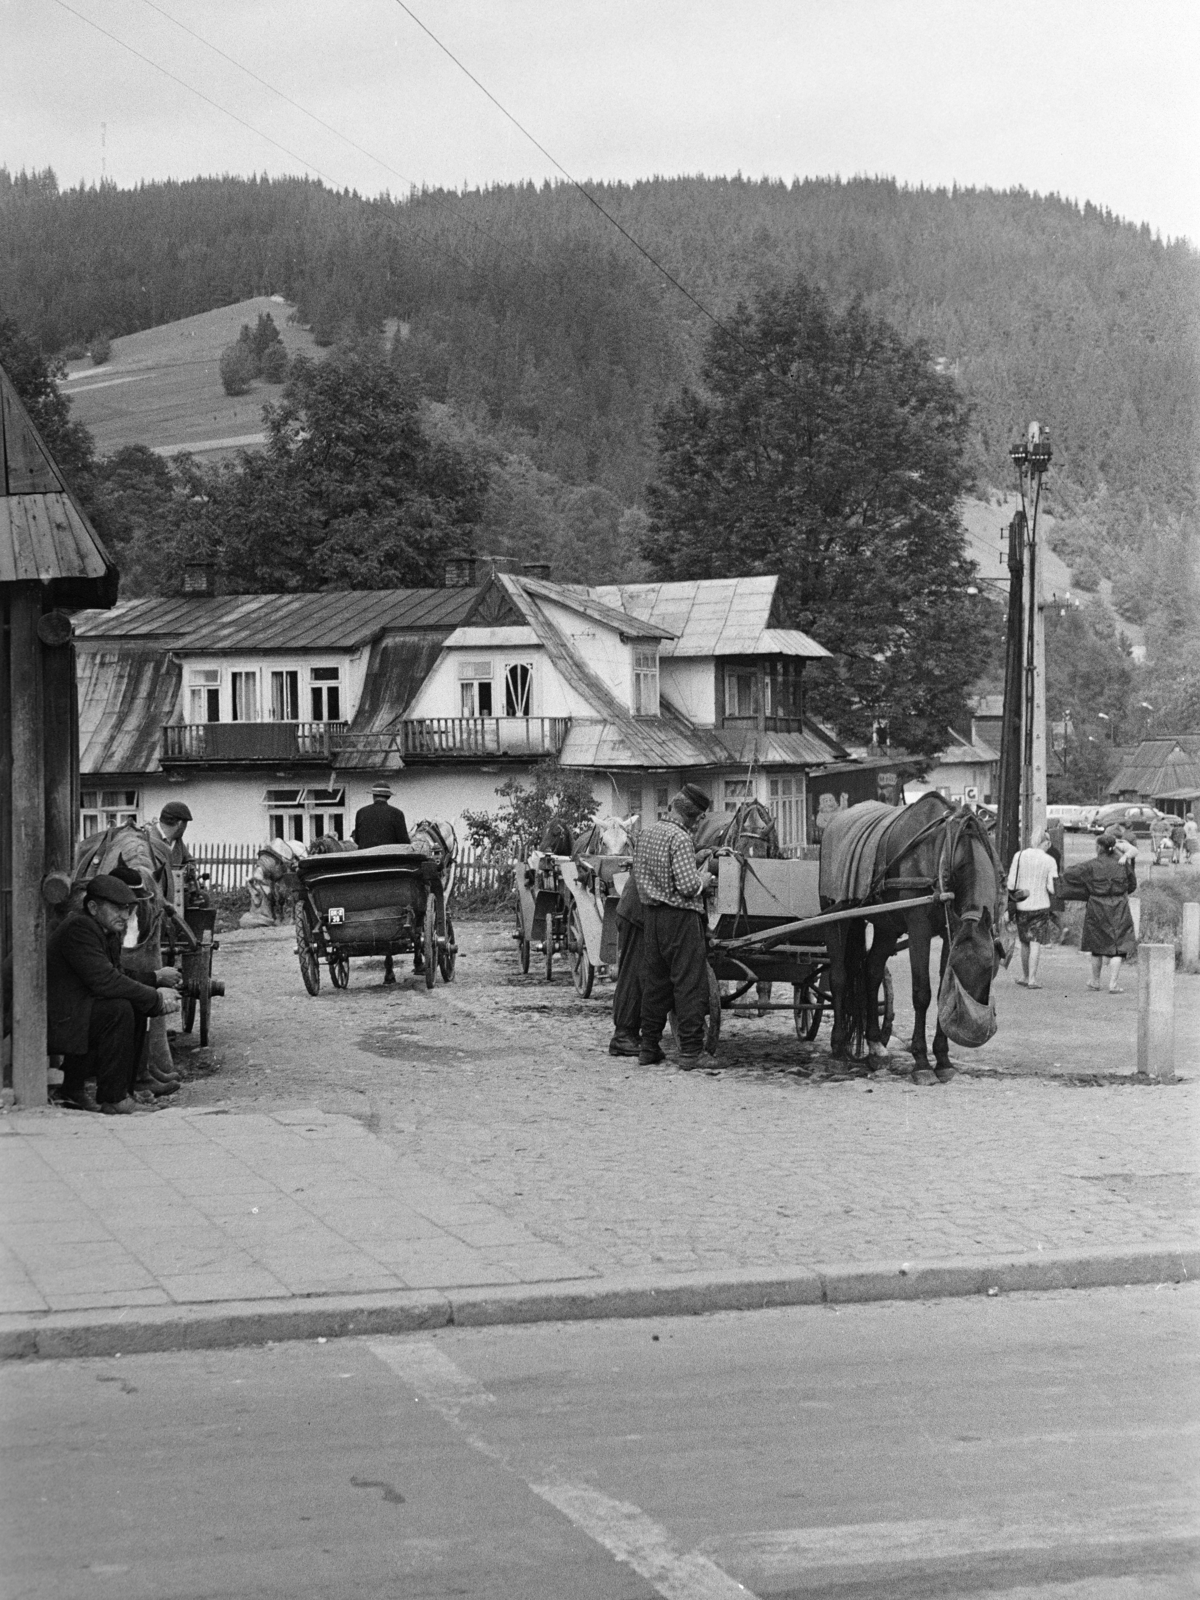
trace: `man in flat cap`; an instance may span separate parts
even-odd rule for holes
[[[51,936],[48,945],[48,1051],[63,1055],[63,1101],[78,1109],[126,1115],[137,1108],[131,1094],[147,1018],[166,1015],[179,1009],[179,998],[173,991],[181,977],[174,968],[163,968],[154,973],[155,985],[141,983],[120,970],[121,941],[137,898],[133,888],[113,875],[99,874],[88,881],[82,910],[69,914]],[[94,1077],[98,1088],[94,1099],[85,1087],[87,1078]]]
[[[692,835],[711,801],[695,784],[686,784],[671,802],[668,815],[641,835],[635,847],[633,873],[643,912],[643,935],[640,1064],[649,1066],[665,1059],[659,1045],[670,1009],[676,1013],[681,1066],[688,1071],[700,1063],[708,1005],[708,988],[703,896],[715,881],[712,874],[697,867]]]
[[[393,790],[386,781],[380,780],[372,786],[372,802],[357,811],[351,837],[361,849],[393,844],[410,844],[404,813],[389,803]]]

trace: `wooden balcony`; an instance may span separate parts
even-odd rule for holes
[[[498,758],[517,760],[538,758],[559,753],[570,725],[570,718],[477,717],[473,718],[430,718],[401,720],[398,724],[400,754],[405,761]]]
[[[742,717],[726,715],[721,720],[721,727],[727,729],[740,729],[781,733],[801,733],[805,731],[804,718],[797,716],[753,716]]]
[[[331,765],[338,736],[346,733],[346,722],[231,722],[173,725],[163,726],[162,759],[163,764],[185,763],[240,764],[310,762]]]

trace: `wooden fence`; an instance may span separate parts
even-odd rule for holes
[[[511,860],[475,851],[470,845],[460,843],[453,901],[464,906],[491,904],[502,898],[513,886],[513,869]],[[260,848],[257,844],[214,843],[192,845],[188,844],[200,878],[208,877],[208,887],[215,891],[230,892],[245,887],[252,874]]]

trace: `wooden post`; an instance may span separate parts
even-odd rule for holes
[[[1173,944],[1142,944],[1138,952],[1138,1026],[1137,1071],[1163,1082],[1174,1082],[1174,998],[1175,952]]]
[[[63,612],[50,612],[40,620],[39,634],[43,642],[43,717],[47,736],[44,743],[46,828],[44,873],[71,874],[78,821],[76,671],[71,625]]]
[[[1194,973],[1200,970],[1200,903],[1191,901],[1183,903],[1182,912],[1182,957],[1184,970],[1190,973]]]
[[[10,591],[10,696],[12,752],[11,786],[12,894],[12,1085],[18,1105],[43,1105],[47,1098],[46,969],[46,910],[41,890],[46,846],[42,648],[37,631],[42,609],[40,585],[20,583]]]
[[[10,1031],[11,977],[9,958],[11,947],[11,856],[12,834],[11,814],[12,710],[9,664],[9,599],[6,591],[0,593],[0,1020],[0,1068],[5,1086],[11,1086],[12,1044]]]

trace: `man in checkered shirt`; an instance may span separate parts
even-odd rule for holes
[[[688,1071],[700,1063],[708,1005],[708,988],[703,895],[715,880],[710,872],[698,870],[691,836],[711,801],[697,786],[687,783],[671,803],[668,816],[644,832],[635,846],[633,873],[644,916],[640,1065],[652,1065],[665,1059],[659,1044],[670,1010],[675,1010],[680,1048],[680,1065]]]

